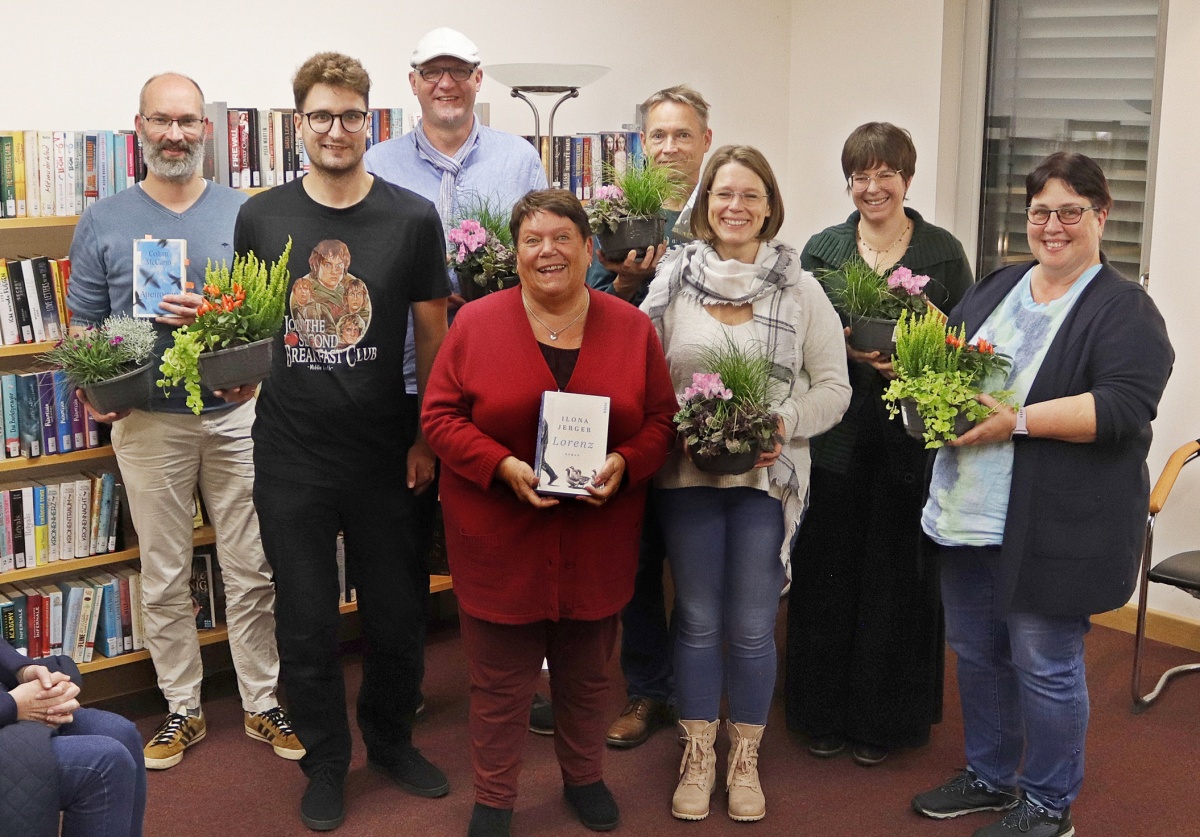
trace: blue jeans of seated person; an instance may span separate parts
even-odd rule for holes
[[[966,756],[968,767],[993,789],[1020,786],[1031,801],[1056,814],[1068,807],[1079,793],[1083,781],[1085,736],[1090,713],[1084,661],[1084,637],[1091,627],[1088,616],[1049,616],[1027,613],[1004,613],[1000,604],[1000,549],[996,547],[942,547],[940,558],[947,641],[957,656],[958,683],[964,723]]]
[[[727,488],[693,487],[658,491],[663,531],[676,591],[673,627],[676,633],[674,660],[675,682],[681,717],[686,720],[717,720],[723,684],[728,692],[729,719],[735,723],[765,725],[773,694],[777,668],[775,624],[785,574],[780,555],[784,532],[782,504],[763,491],[745,487]]]
[[[146,778],[141,737],[134,724],[119,715],[99,710],[83,708],[75,711],[73,723],[60,726],[50,742],[59,767],[60,805],[64,812],[62,837],[141,837],[146,803]]]
[[[663,577],[666,552],[661,529],[656,491],[652,487],[648,493],[639,552],[639,561],[632,598],[623,611],[621,617],[622,629],[620,655],[621,668],[627,683],[627,696],[631,699],[641,697],[674,704],[672,673],[672,651],[666,610]]]

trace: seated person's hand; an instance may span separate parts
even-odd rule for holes
[[[249,401],[255,396],[259,383],[251,383],[222,390],[215,390],[213,394],[230,403],[243,403]]]
[[[53,726],[69,723],[73,720],[73,712],[80,707],[77,699],[80,689],[65,673],[51,672],[44,666],[28,665],[16,672],[20,685],[9,692],[17,706],[18,720],[33,720]]]
[[[91,405],[82,389],[76,389],[76,396],[85,409],[96,421],[106,423],[112,423],[128,416],[133,411],[128,409],[109,413],[101,413]]]
[[[614,262],[606,259],[601,252],[597,258],[603,267],[617,274],[613,284],[614,293],[622,298],[629,299],[654,276],[655,271],[666,250],[666,243],[664,242],[652,249],[648,249],[643,258],[638,261],[635,250],[630,250],[623,262]]]

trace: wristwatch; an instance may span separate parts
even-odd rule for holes
[[[1013,437],[1027,437],[1029,433],[1027,426],[1026,408],[1022,407],[1016,411],[1016,423],[1011,435]]]

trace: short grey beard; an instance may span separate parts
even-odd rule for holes
[[[203,137],[199,138],[194,144],[188,141],[188,155],[177,161],[167,161],[161,157],[158,150],[159,146],[143,136],[143,155],[148,171],[156,176],[175,183],[185,183],[194,178],[203,162]]]

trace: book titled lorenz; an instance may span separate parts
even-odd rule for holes
[[[133,268],[133,312],[135,317],[151,318],[167,314],[160,306],[164,295],[183,293],[187,262],[186,251],[186,241],[182,239],[140,239],[134,241]]]
[[[539,479],[537,493],[570,496],[588,496],[586,488],[602,467],[606,459],[610,401],[608,397],[546,390],[542,397],[540,423],[534,469]]]

